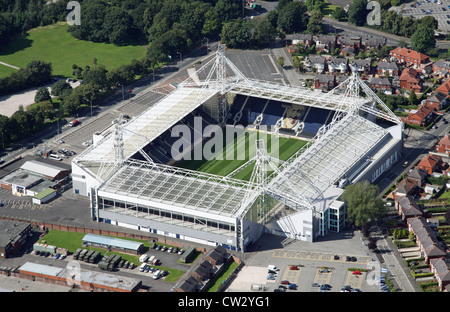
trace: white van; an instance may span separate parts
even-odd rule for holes
[[[279,269],[274,265],[268,265],[268,270],[279,271]]]
[[[149,256],[146,254],[142,254],[139,259],[140,262],[146,262],[148,260]]]
[[[59,155],[55,154],[50,154],[49,157],[49,159],[61,161],[62,159]]]
[[[148,261],[151,263],[153,263],[153,261],[155,258],[155,257],[153,254],[149,259]]]
[[[146,263],[142,263],[139,269],[140,272],[143,272],[146,268],[147,264]]]
[[[153,279],[158,279],[161,275],[161,271],[160,270],[156,270],[158,271],[154,272],[153,277]]]

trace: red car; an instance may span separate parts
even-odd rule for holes
[[[77,126],[80,122],[77,120],[73,120],[75,121],[70,122],[70,124],[72,127]]]
[[[359,271],[353,271],[352,274],[356,275],[360,275],[362,273]]]
[[[282,285],[288,285],[291,283],[287,280],[284,280],[280,282]]]
[[[298,270],[298,267],[294,265],[295,266],[290,266],[290,270]]]

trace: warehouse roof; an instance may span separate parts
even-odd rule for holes
[[[133,250],[137,250],[144,244],[138,242],[127,240],[104,236],[92,234],[87,234],[81,239],[85,242],[88,242],[102,245],[111,246],[128,249]]]
[[[20,267],[20,271],[26,271],[28,272],[40,274],[53,276],[57,276],[65,269],[53,266],[46,265],[35,263],[30,262],[26,262],[25,264]]]
[[[34,173],[41,175],[46,176],[53,178],[57,176],[61,171],[65,171],[65,169],[38,161],[34,160],[32,160],[24,163],[21,167],[21,169]]]

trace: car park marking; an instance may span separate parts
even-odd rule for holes
[[[281,258],[297,260],[321,261],[323,261],[338,263],[351,263],[366,264],[371,261],[371,257],[360,256],[356,256],[357,261],[351,262],[346,261],[346,255],[339,255],[339,260],[334,260],[335,254],[316,252],[297,251],[287,250],[277,250],[272,253],[272,257],[277,258]]]
[[[322,270],[322,268],[318,268],[315,275],[314,282],[320,285],[326,284],[330,284],[331,277],[333,272],[333,268],[329,268],[329,270],[325,271]]]
[[[298,284],[299,277],[301,272],[302,267],[298,267],[298,270],[291,270],[289,267],[288,265],[284,271],[283,276],[281,280],[288,280],[289,282],[294,284]]]
[[[365,278],[365,272],[359,272],[362,274],[356,275],[351,272],[353,271],[348,271],[347,274],[345,281],[345,285],[349,285],[350,286],[354,289],[356,288],[359,289],[361,288],[362,282]]]

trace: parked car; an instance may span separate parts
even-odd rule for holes
[[[312,283],[312,285],[310,286],[315,287],[319,287],[321,286],[317,283]]]
[[[287,280],[282,280],[280,283],[283,285],[288,285],[291,283]]]
[[[173,247],[169,247],[167,251],[168,253],[172,253],[173,249]]]
[[[60,259],[58,258],[62,255],[60,253],[56,253],[58,254],[55,254],[54,258],[56,259]]]
[[[292,267],[291,265],[289,269],[292,270],[299,270],[297,266],[293,265]]]
[[[269,274],[266,278],[266,279],[270,280],[274,280],[277,278],[273,275]]]
[[[330,290],[331,289],[331,285],[327,284],[324,284],[320,286],[320,290]]]
[[[293,284],[289,284],[288,288],[291,290],[296,290],[297,289],[297,285],[292,283]]]
[[[352,271],[352,274],[356,275],[360,275],[362,273],[358,270],[354,270],[356,271]]]
[[[286,290],[288,288],[284,285],[279,285],[279,287],[277,288]]]
[[[69,123],[72,127],[78,126],[77,125],[81,123],[77,120],[74,120]]]

